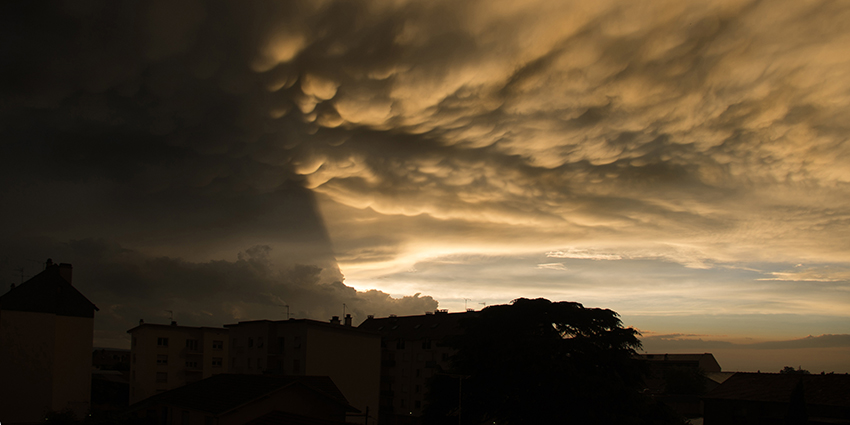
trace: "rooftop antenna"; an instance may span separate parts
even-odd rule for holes
[[[464,311],[467,311],[467,302],[471,300],[472,299],[466,298],[464,298]]]
[[[343,303],[343,316],[341,317],[345,317],[346,315],[346,305],[347,304]]]
[[[164,310],[164,311],[169,313],[170,315],[170,321],[173,321],[173,310]]]

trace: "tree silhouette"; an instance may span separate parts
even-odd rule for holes
[[[487,307],[477,316],[463,321],[464,335],[449,341],[457,351],[453,357],[451,370],[444,374],[438,374],[432,381],[423,418],[427,424],[542,424],[561,423],[600,424],[679,423],[660,406],[653,406],[641,393],[644,365],[636,357],[636,349],[640,347],[637,330],[624,328],[616,312],[605,309],[589,309],[576,302],[553,302],[543,299],[517,299],[510,304]]]

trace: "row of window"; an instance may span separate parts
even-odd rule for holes
[[[256,348],[263,348],[265,343],[264,338],[262,337],[257,337],[256,340],[252,337],[248,337],[246,341],[247,347],[251,348],[255,347],[255,341],[256,343]],[[285,337],[277,337],[277,348],[282,351],[285,347]],[[293,342],[293,348],[300,348],[300,337],[296,336]],[[238,347],[238,338],[232,338],[232,347]]]
[[[195,339],[186,339],[186,348],[193,351],[198,351],[200,345],[199,340]],[[157,347],[169,347],[169,337],[157,337]],[[223,350],[223,340],[212,340],[212,350]],[[136,346],[136,340],[134,337],[133,341],[133,345]]]
[[[404,339],[398,339],[395,344],[395,348],[398,349],[405,349],[406,347],[406,343]],[[421,344],[421,348],[424,349],[431,349],[432,347],[432,341],[430,340],[424,340]],[[386,342],[382,342],[382,347],[386,347],[387,346]]]
[[[157,365],[168,365],[168,355],[157,355],[156,362]],[[212,357],[212,367],[222,367],[223,362],[221,357]],[[188,368],[198,368],[198,361],[186,361],[184,365]]]

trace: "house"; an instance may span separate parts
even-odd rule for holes
[[[170,325],[145,323],[141,320],[139,325],[127,331],[131,336],[130,365],[130,386],[129,403],[133,404],[152,396],[220,373],[228,372],[226,360],[229,354],[228,343],[228,330],[224,328],[179,326],[173,320]]]
[[[346,413],[358,410],[352,407],[331,379],[325,376],[282,376],[260,375],[220,374],[153,396],[129,407],[130,415],[141,423],[164,425],[240,425],[247,424],[262,425],[283,424],[326,425],[345,424]]]
[[[379,415],[382,425],[409,424],[419,423],[424,408],[428,381],[438,371],[449,369],[449,359],[454,353],[453,349],[444,344],[446,338],[462,334],[463,330],[460,324],[461,319],[476,316],[476,312],[449,313],[443,309],[422,315],[380,318],[369,317],[358,328],[381,334],[381,368],[380,372],[381,388],[380,411]]]
[[[703,397],[704,403],[704,425],[771,424],[850,424],[850,374],[825,374],[817,375],[799,374],[743,373],[739,372],[733,375]]]
[[[266,320],[248,321],[225,325],[230,334],[230,360],[228,365],[231,373],[298,376],[311,375],[330,377],[352,406],[361,411],[360,416],[349,416],[349,422],[378,424],[377,412],[379,404],[380,350],[380,334],[351,326],[351,318],[349,314],[342,324],[337,316],[327,322],[304,319],[293,319],[276,321]]]
[[[47,412],[71,410],[78,418],[84,417],[90,408],[93,319],[97,307],[72,285],[72,266],[68,264],[55,264],[48,258],[44,270],[0,297],[0,423],[6,424],[43,421]]]

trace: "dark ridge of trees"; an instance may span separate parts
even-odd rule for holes
[[[796,369],[790,366],[786,366],[778,373],[782,374],[810,374],[809,370],[801,369],[803,368],[799,367]]]
[[[636,350],[641,346],[636,329],[623,327],[617,313],[608,309],[586,308],[579,303],[520,298],[510,304],[487,307],[476,317],[466,319],[462,324],[466,334],[448,342],[456,350],[450,370],[437,374],[432,380],[423,419],[426,424],[559,424],[683,424],[665,405],[654,402],[642,393],[645,364],[636,358]]]

